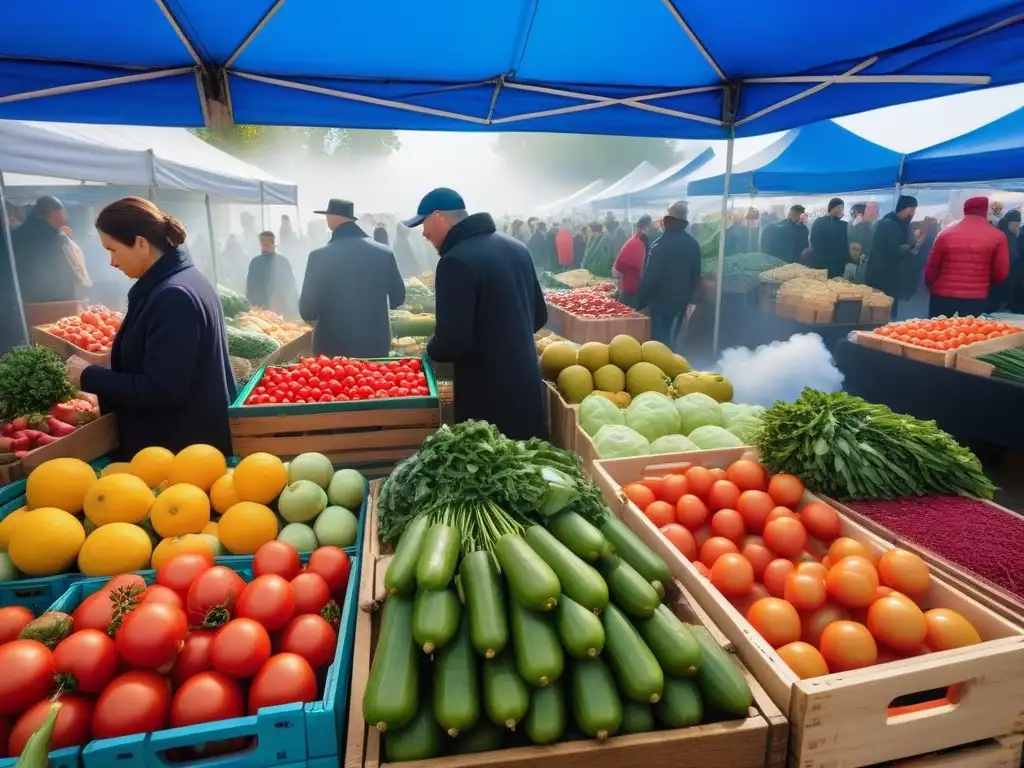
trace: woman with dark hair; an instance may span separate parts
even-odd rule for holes
[[[69,375],[76,386],[99,397],[102,410],[119,414],[119,456],[127,459],[146,446],[161,446],[176,452],[193,443],[207,443],[229,455],[231,447],[227,410],[236,395],[218,294],[193,263],[184,247],[186,227],[148,200],[130,196],[106,206],[97,217],[96,227],[112,266],[136,282],[128,292],[128,309],[111,348],[110,368],[94,365],[76,356],[68,360]]]

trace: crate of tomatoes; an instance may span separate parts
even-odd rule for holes
[[[262,451],[288,459],[304,452],[320,452],[336,463],[359,469],[365,475],[383,475],[417,451],[421,441],[440,426],[440,405],[437,382],[428,360],[420,357],[375,359],[331,358],[320,355],[282,366],[266,366],[257,371],[229,411],[234,451],[241,456]]]
[[[99,305],[86,308],[77,314],[61,318],[55,322],[39,325],[33,328],[33,339],[38,345],[50,347],[64,356],[77,355],[95,364],[106,365],[109,360],[113,340],[123,320],[123,314]]]
[[[589,342],[609,343],[615,336],[623,334],[631,336],[642,342],[651,339],[650,318],[636,311],[615,299],[612,284],[608,283],[597,287],[576,289],[567,291],[552,291],[545,294],[549,317],[549,327],[571,341],[581,344]]]
[[[360,561],[331,546],[301,557],[288,543],[274,541],[262,546],[243,569],[214,565],[211,559],[191,552],[170,559],[158,571],[77,582],[38,619],[19,607],[0,609],[0,753],[0,766],[13,766],[16,758],[35,754],[33,765],[51,765],[108,768],[129,763],[144,768],[214,759],[222,767],[304,766],[317,760],[337,762],[344,739]],[[42,728],[57,704],[56,715],[49,728]]]

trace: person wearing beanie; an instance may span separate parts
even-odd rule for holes
[[[828,214],[815,220],[810,231],[810,266],[817,269],[827,269],[829,278],[841,277],[850,258],[848,224],[843,219],[845,203],[841,198],[832,198],[828,204]]]
[[[934,243],[925,268],[925,282],[931,293],[929,316],[976,315],[984,313],[988,308],[990,287],[1004,282],[1009,275],[1010,268],[1008,243],[1004,234],[988,223],[989,199],[981,196],[968,199],[963,206],[964,216],[962,220],[940,232]]]
[[[1019,242],[1019,234],[1022,218],[1021,211],[1016,208],[1005,213],[997,224],[997,229],[1002,232],[1007,242],[1010,265],[1010,273],[1008,279],[1002,283],[994,286],[990,289],[989,304],[989,312],[996,312],[1005,309],[1016,312],[1020,309],[1022,296],[1022,271],[1021,250]]]
[[[898,301],[913,297],[919,278],[919,252],[921,240],[911,235],[910,226],[917,209],[918,201],[913,196],[901,195],[894,210],[877,222],[865,273],[866,284],[894,298],[893,317],[897,317]]]

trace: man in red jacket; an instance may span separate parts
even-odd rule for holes
[[[1010,268],[1007,242],[1001,231],[991,226],[988,221],[989,203],[987,197],[972,197],[963,204],[964,218],[941,232],[935,240],[925,268],[925,281],[931,293],[929,316],[979,315],[985,312],[991,285],[1001,283],[1008,278]]]
[[[621,248],[615,260],[612,271],[620,276],[620,284],[618,298],[623,304],[635,309],[640,280],[649,246],[647,235],[653,222],[649,215],[643,215],[637,221],[636,232]]]

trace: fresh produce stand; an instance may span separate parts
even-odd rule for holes
[[[548,314],[547,328],[573,342],[580,344],[591,342],[608,343],[618,335],[629,335],[642,342],[651,339],[650,317],[637,312],[615,300],[609,291],[591,289],[576,289],[567,291],[550,292],[545,296]]]
[[[90,462],[105,455],[117,447],[118,441],[117,418],[116,414],[107,414],[78,428],[68,435],[52,443],[32,449],[17,462],[0,465],[0,488],[7,487],[24,477],[35,468],[46,461],[56,458],[65,457],[77,458]]]

